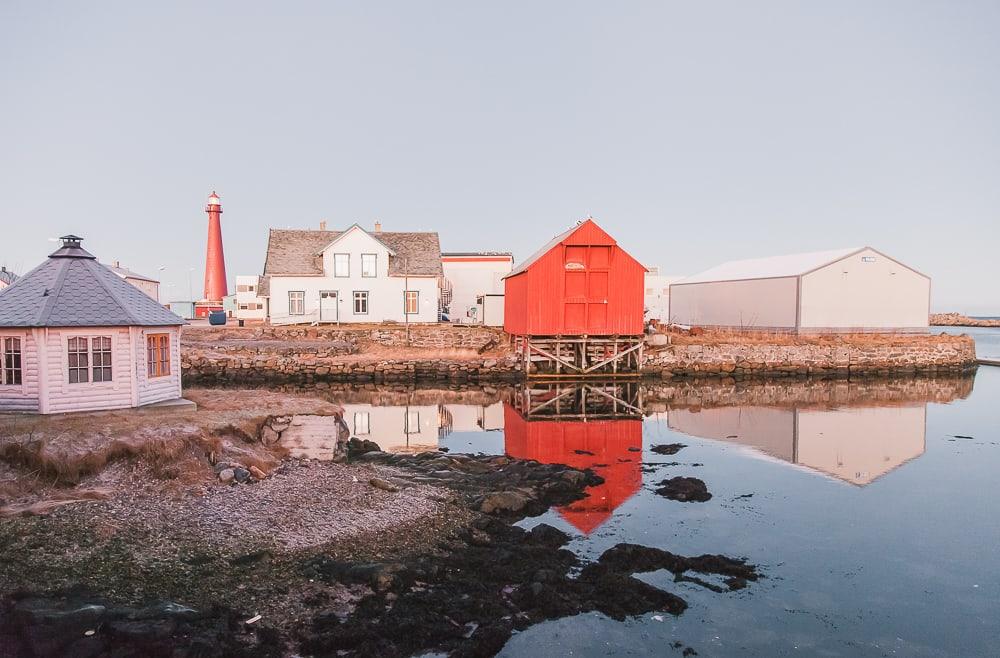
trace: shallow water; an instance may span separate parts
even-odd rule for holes
[[[502,653],[511,656],[681,655],[675,640],[703,655],[906,655],[921,656],[996,655],[1000,626],[1000,517],[996,512],[1000,465],[1000,368],[982,367],[975,377],[879,382],[794,382],[750,385],[682,384],[636,391],[610,389],[625,405],[640,404],[645,415],[609,417],[606,397],[588,395],[589,419],[536,417],[554,413],[554,391],[509,394],[506,402],[487,399],[471,404],[412,399],[412,404],[347,403],[346,419],[352,431],[361,430],[390,450],[418,450],[439,445],[455,452],[502,453],[593,468],[608,480],[585,500],[523,523],[549,523],[572,534],[570,549],[589,559],[620,542],[638,543],[692,556],[706,552],[745,557],[761,567],[767,578],[738,593],[716,594],[656,572],[640,577],[681,595],[692,606],[680,616],[650,614],[620,623],[596,614],[547,622],[514,636]],[[705,503],[675,502],[654,494],[656,482],[676,475],[703,479],[714,497]],[[651,446],[674,443],[687,445],[674,455],[655,455]],[[561,399],[561,417],[575,413],[571,395]],[[525,410],[543,408],[526,418]]]
[[[963,334],[969,334],[975,341],[976,345],[977,357],[984,359],[1000,359],[1000,328],[984,327],[933,327],[934,332],[939,329],[946,333],[958,335]]]

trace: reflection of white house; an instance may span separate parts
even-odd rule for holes
[[[644,297],[645,317],[648,320],[652,319],[669,322],[669,286],[673,283],[682,279],[684,277],[661,275],[658,267],[653,266],[647,268],[644,284],[645,288]]]
[[[464,404],[443,404],[446,418],[450,418],[450,425],[449,430],[453,432],[476,432],[502,430],[504,425],[503,405],[500,401],[487,406]]]
[[[344,404],[344,419],[353,436],[374,441],[385,451],[403,451],[433,449],[437,448],[441,421],[438,405],[374,406],[370,404]]]
[[[929,323],[930,278],[870,247],[865,247],[729,262],[670,285],[670,319],[679,324],[715,327],[805,332],[885,331],[926,331]]]
[[[438,233],[398,232],[383,232],[377,222],[375,230],[370,233],[356,224],[344,231],[271,229],[260,294],[269,296],[270,321],[276,324],[307,323],[317,322],[374,323],[386,321],[437,322],[439,309],[439,281],[443,277]]]
[[[112,265],[106,265],[112,272],[127,282],[140,290],[155,301],[159,301],[159,281],[150,277],[135,272],[121,266],[120,261],[114,261]]]
[[[262,277],[254,275],[238,275],[236,279],[236,288],[235,299],[236,309],[235,314],[238,319],[253,320],[265,320],[268,314],[267,306],[268,298],[261,293],[261,281]]]
[[[442,264],[444,277],[451,285],[451,299],[448,305],[449,315],[452,322],[476,324],[484,323],[493,326],[503,326],[503,301],[504,287],[503,278],[513,270],[513,258],[510,253],[496,252],[449,252],[442,254]]]
[[[922,455],[925,449],[926,405],[905,407],[842,408],[833,410],[756,407],[736,407],[706,408],[697,411],[678,409],[666,412],[668,426],[672,429],[694,436],[724,441],[750,447],[770,456],[818,471],[855,485],[866,485],[910,460]]]

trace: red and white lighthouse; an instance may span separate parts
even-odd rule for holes
[[[222,236],[221,219],[222,209],[219,196],[213,191],[209,197],[205,211],[208,215],[208,231],[204,288],[204,297],[196,305],[195,313],[197,317],[205,317],[211,310],[223,310],[223,298],[227,296],[228,292]]]

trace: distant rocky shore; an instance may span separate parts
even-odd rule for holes
[[[1000,327],[1000,319],[993,318],[989,319],[974,318],[957,313],[944,313],[940,314],[931,314],[929,323],[933,326],[953,326],[976,327],[988,327],[986,328]]]

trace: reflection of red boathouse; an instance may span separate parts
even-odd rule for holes
[[[611,517],[615,509],[627,500],[640,489],[642,481],[642,420],[638,417],[619,417],[597,416],[590,420],[585,417],[561,418],[557,415],[526,416],[509,403],[504,403],[505,451],[512,457],[530,459],[545,463],[559,463],[582,469],[590,468],[605,480],[603,484],[588,488],[588,497],[557,509],[565,519],[583,533],[589,534]],[[577,399],[588,397],[585,389]]]

